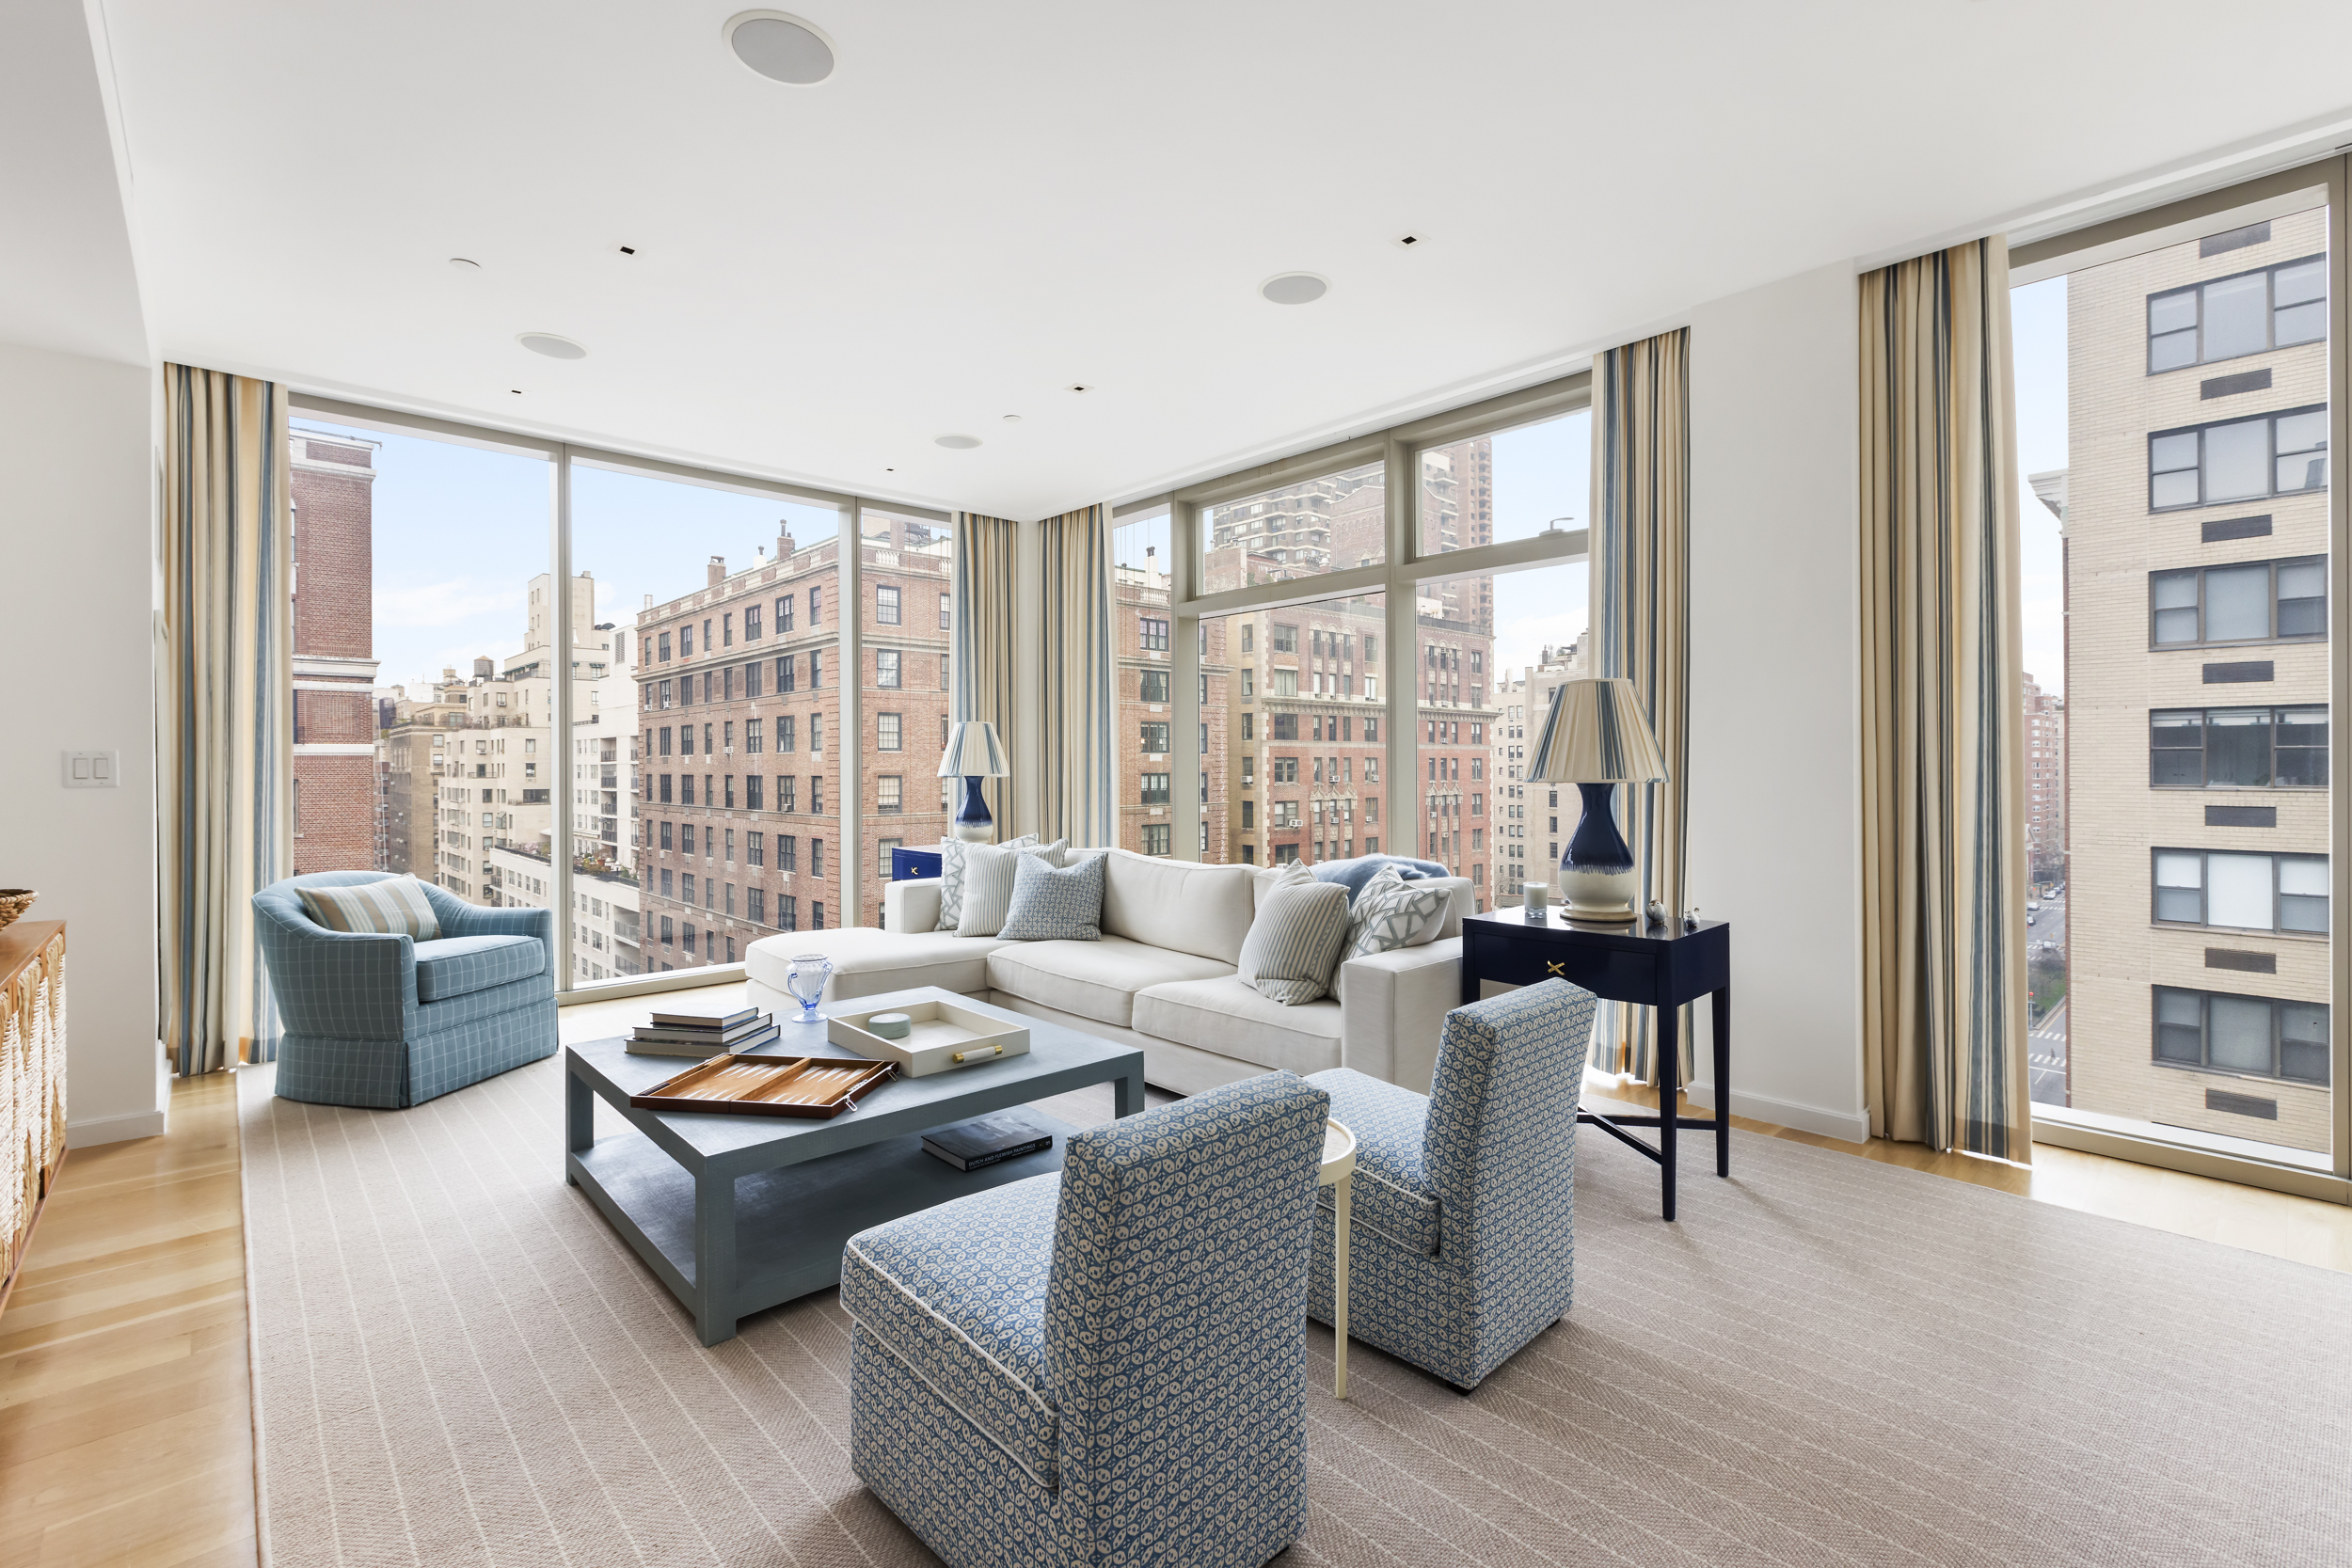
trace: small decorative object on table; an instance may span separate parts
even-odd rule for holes
[[[986,843],[994,838],[993,823],[983,794],[982,779],[1009,775],[1009,760],[992,722],[966,720],[952,726],[937,772],[941,778],[963,777],[967,793],[953,825],[954,837],[964,842]]]
[[[1549,902],[1549,884],[1538,881],[1524,883],[1523,892],[1523,909],[1530,918],[1541,918],[1545,912]]]
[[[1687,910],[1682,918],[1682,928],[1687,932],[1696,931],[1699,927],[1701,916],[1696,907]]]
[[[1665,926],[1668,922],[1667,911],[1661,900],[1653,897],[1646,906],[1646,924],[1654,927]]]
[[[636,1026],[625,1048],[631,1054],[706,1058],[722,1053],[744,1054],[755,1052],[777,1039],[779,1032],[771,1015],[751,1007],[724,1015],[707,1015],[655,1011],[648,1023]]]
[[[899,1012],[886,1012],[870,1015],[864,1025],[867,1031],[882,1038],[899,1040],[907,1038],[912,1032],[912,1022],[907,1014]]]
[[[825,986],[834,969],[833,961],[821,955],[801,955],[793,958],[786,980],[787,989],[803,1006],[802,1022],[814,1022],[821,1018],[818,1008]]]
[[[1013,1108],[934,1129],[922,1136],[923,1150],[959,1170],[971,1171],[1051,1148],[1057,1125],[1025,1107]]]
[[[1638,882],[1634,855],[1616,825],[1612,798],[1617,782],[1653,783],[1667,778],[1663,760],[1631,681],[1621,678],[1569,680],[1557,689],[1535,750],[1529,777],[1537,781],[1577,784],[1582,798],[1582,816],[1562,860],[1559,877],[1566,916],[1580,922],[1627,924],[1638,920]]]
[[[0,928],[4,928],[25,913],[40,895],[35,891],[27,889],[0,889]]]

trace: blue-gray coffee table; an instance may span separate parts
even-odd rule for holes
[[[843,1243],[862,1229],[968,1194],[1061,1168],[1064,1136],[1048,1150],[965,1173],[921,1150],[919,1135],[932,1128],[1094,1084],[1112,1083],[1119,1117],[1144,1108],[1143,1053],[964,997],[958,1003],[1028,1028],[1032,1047],[1025,1055],[881,1085],[850,1110],[832,1119],[649,1112],[630,1106],[628,1099],[692,1065],[679,1058],[628,1054],[618,1037],[566,1049],[566,1172],[692,1315],[705,1346],[731,1339],[743,1317],[838,1283]],[[850,1055],[826,1041],[824,1023],[781,1022],[782,1037],[758,1054]],[[592,1095],[602,1096],[636,1131],[596,1139]],[[930,993],[911,991],[858,999],[862,1012],[915,1001]]]

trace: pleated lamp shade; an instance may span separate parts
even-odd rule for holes
[[[1582,783],[1660,782],[1668,776],[1662,756],[1630,679],[1594,678],[1567,681],[1558,689],[1533,754],[1529,777],[1537,782]]]
[[[1001,777],[1010,775],[1007,756],[993,723],[986,721],[963,721],[953,724],[938,771],[939,777]]]

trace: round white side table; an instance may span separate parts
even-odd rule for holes
[[[1347,1391],[1348,1288],[1352,1177],[1356,1165],[1357,1141],[1351,1131],[1337,1120],[1328,1120],[1317,1185],[1334,1187],[1333,1322],[1335,1339],[1334,1398],[1344,1401]]]

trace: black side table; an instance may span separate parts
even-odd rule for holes
[[[1597,1125],[1661,1166],[1663,1219],[1676,1218],[1677,1129],[1715,1132],[1718,1177],[1729,1176],[1729,923],[1702,920],[1695,930],[1684,931],[1677,921],[1667,927],[1577,925],[1565,921],[1555,907],[1533,921],[1515,908],[1467,916],[1462,921],[1461,1001],[1477,1001],[1482,981],[1523,986],[1560,976],[1607,1001],[1650,1006],[1656,1010],[1661,1114],[1605,1116],[1579,1106],[1579,1123]],[[1678,1102],[1677,1008],[1711,992],[1716,1114],[1707,1120],[1672,1114]],[[1658,1128],[1660,1143],[1654,1148],[1624,1130],[1629,1127]]]

